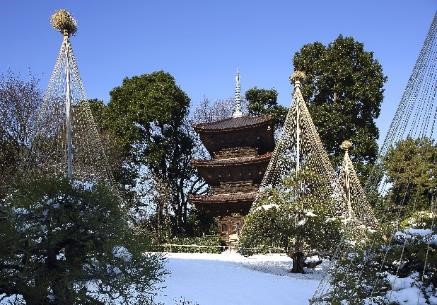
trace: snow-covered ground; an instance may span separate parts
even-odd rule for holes
[[[317,287],[322,275],[321,268],[311,273],[305,274],[292,274],[288,272],[291,268],[291,259],[284,255],[275,254],[269,255],[258,255],[247,258],[235,253],[211,254],[192,253],[188,254],[182,253],[167,253],[166,269],[171,273],[166,276],[164,284],[165,288],[160,292],[156,300],[166,304],[173,304],[177,301],[183,299],[199,305],[264,305],[268,304],[277,305],[298,305],[307,304]]]
[[[167,253],[165,266],[168,272],[155,300],[161,304],[168,305],[188,305],[182,300],[189,301],[194,305],[305,305],[313,295],[327,267],[324,263],[315,270],[310,270],[305,274],[293,274],[289,272],[292,266],[291,259],[284,255],[276,254],[244,257],[236,253],[225,252],[221,254],[181,253]],[[409,277],[401,278],[388,274],[386,275],[393,289],[387,292],[386,298],[404,305],[421,305],[428,304],[437,305],[437,291],[427,291],[428,297],[426,301],[421,290],[417,288],[418,274],[413,274]],[[24,304],[17,301],[16,296],[5,298],[0,292],[0,305]],[[377,304],[370,301],[366,304]]]

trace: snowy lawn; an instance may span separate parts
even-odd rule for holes
[[[264,305],[268,304],[277,305],[298,305],[307,304],[315,291],[322,275],[322,271],[320,269],[308,274],[292,274],[287,271],[291,269],[291,259],[284,255],[275,254],[269,255],[258,255],[247,258],[235,253],[212,254],[192,253],[167,253],[166,269],[171,273],[165,277],[164,287],[156,300],[166,304],[174,304],[176,300],[184,299],[198,305]]]

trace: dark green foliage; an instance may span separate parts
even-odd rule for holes
[[[340,148],[340,144],[347,139],[352,141],[354,145],[352,156],[356,169],[363,183],[365,181],[372,165],[376,159],[378,148],[377,144],[378,130],[375,124],[375,119],[379,116],[381,103],[383,99],[383,85],[386,80],[381,66],[373,56],[372,52],[365,51],[363,44],[356,41],[351,37],[340,36],[327,46],[317,42],[305,45],[300,51],[295,54],[293,60],[295,69],[306,72],[306,80],[303,85],[302,91],[315,125],[335,167],[339,168],[344,154]]]
[[[248,102],[248,106],[249,114],[256,115],[268,114],[274,117],[276,127],[282,126],[285,120],[288,110],[287,108],[277,104],[277,98],[278,94],[276,89],[263,89],[255,87],[246,91],[245,97]]]
[[[123,180],[134,186],[137,178],[144,179],[140,183],[159,186],[159,198],[152,199],[153,203],[136,201],[138,205],[156,206],[156,214],[154,218],[154,226],[162,227],[164,219],[170,218],[172,232],[177,233],[189,230],[187,221],[189,209],[187,196],[189,192],[197,193],[201,179],[197,177],[195,171],[190,162],[196,150],[195,144],[187,118],[190,99],[177,85],[174,78],[168,73],[161,71],[151,73],[124,79],[122,85],[113,89],[110,94],[111,99],[105,111],[105,127],[113,138],[112,142],[120,149],[121,158],[126,166]],[[147,171],[146,176],[140,177],[138,169],[142,167]]]
[[[285,177],[280,188],[270,189],[263,194],[255,209],[246,217],[240,242],[243,254],[248,255],[258,252],[264,252],[270,248],[282,248],[293,260],[293,272],[303,272],[303,253],[316,252],[326,257],[335,249],[336,243],[340,238],[340,219],[334,217],[331,210],[334,204],[325,186],[315,173],[302,172],[297,176]]]
[[[110,93],[111,99],[108,105],[107,121],[109,126],[120,139],[124,150],[126,154],[130,154],[132,144],[136,143],[140,143],[146,140],[149,146],[147,150],[153,153],[147,157],[148,161],[154,165],[159,166],[165,152],[165,135],[174,135],[182,124],[188,111],[189,99],[187,95],[177,86],[173,77],[169,74],[161,71],[130,78],[125,78],[121,86],[113,89]]]
[[[21,186],[0,203],[0,270],[0,294],[13,295],[22,295],[27,305],[40,304],[114,304],[113,298],[117,298],[117,304],[128,304],[128,299],[135,304],[149,304],[153,284],[160,280],[162,263],[158,256],[142,254],[148,241],[142,237],[133,233],[126,220],[118,199],[110,190],[102,185],[91,186],[75,181],[73,185],[64,179],[56,179],[43,177],[23,182]],[[97,289],[97,293],[91,293],[89,289]],[[135,288],[136,292],[126,289],[129,287]]]
[[[419,139],[413,139],[409,138],[399,142],[396,146],[389,150],[384,161],[384,167],[386,171],[388,182],[392,184],[389,195],[390,203],[399,206],[405,207],[406,213],[410,212],[414,212],[421,209],[429,210],[431,200],[433,193],[437,187],[437,145],[427,138]]]

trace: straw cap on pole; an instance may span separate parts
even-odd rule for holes
[[[65,36],[70,36],[74,35],[77,31],[77,23],[76,21],[68,11],[64,9],[61,9],[57,11],[51,16],[50,22],[53,27],[54,28],[58,31]]]

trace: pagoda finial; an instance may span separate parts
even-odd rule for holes
[[[240,84],[240,74],[238,68],[235,80],[236,78],[235,95],[235,106],[233,114],[234,119],[235,118],[242,117],[241,105],[241,101],[240,90],[241,89]]]

